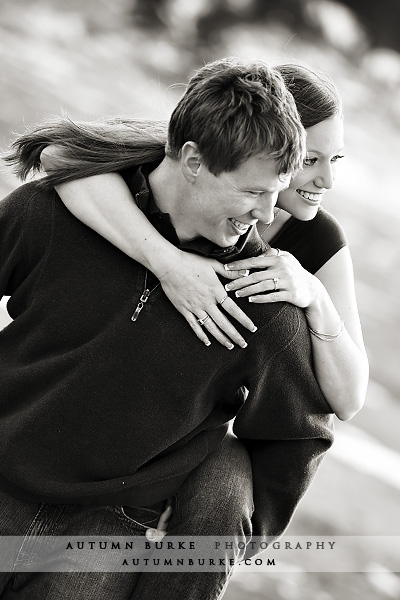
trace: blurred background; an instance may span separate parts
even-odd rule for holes
[[[25,125],[64,111],[74,119],[90,119],[118,114],[167,118],[184,89],[175,82],[185,82],[203,62],[230,55],[261,59],[271,63],[299,62],[328,73],[336,83],[344,101],[346,132],[346,158],[340,163],[335,189],[326,196],[325,205],[344,225],[353,257],[359,305],[371,368],[371,378],[366,406],[350,423],[337,422],[337,439],[289,527],[288,536],[400,536],[400,384],[399,353],[400,325],[399,280],[400,266],[398,166],[400,155],[400,3],[396,0],[347,0],[340,3],[326,0],[87,0],[0,0],[0,146],[3,151]],[[224,599],[277,600],[400,599],[399,569],[386,569],[384,556],[372,562],[367,550],[353,541],[363,573],[309,573],[300,565],[288,565],[288,573],[236,573]],[[0,191],[2,197],[18,184],[12,173],[0,172]],[[0,328],[9,322],[4,301],[0,306]]]

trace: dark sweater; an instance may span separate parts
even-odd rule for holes
[[[25,500],[63,503],[150,505],[174,494],[190,471],[218,446],[225,435],[228,421],[236,415],[233,432],[244,442],[252,459],[255,503],[254,532],[258,535],[279,535],[287,525],[295,507],[310,482],[320,460],[332,441],[332,416],[313,374],[309,334],[303,312],[291,304],[251,304],[239,301],[259,328],[254,335],[243,329],[249,348],[229,351],[216,342],[205,348],[159,287],[151,294],[136,323],[130,320],[144,287],[145,269],[73,217],[53,192],[45,191],[34,183],[20,187],[0,203],[0,296],[11,295],[7,308],[14,321],[0,333],[0,488]],[[260,250],[260,240],[253,231],[238,258]],[[247,399],[238,392],[244,385],[250,390]]]

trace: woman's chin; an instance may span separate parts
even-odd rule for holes
[[[293,216],[298,220],[303,221],[307,221],[311,220],[316,216],[318,211],[320,207],[319,203],[312,207],[310,206],[299,208],[301,207],[299,207],[292,211],[292,216]]]
[[[321,205],[321,198],[318,202],[313,202],[304,198],[296,193],[290,199],[282,198],[280,202],[278,198],[277,206],[298,220],[303,221],[308,221],[313,219],[316,215]]]

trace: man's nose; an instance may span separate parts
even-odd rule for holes
[[[274,218],[274,208],[276,205],[278,197],[278,192],[268,195],[264,194],[260,197],[257,205],[251,212],[252,217],[264,223],[271,223]]]
[[[333,185],[334,179],[334,175],[332,166],[330,162],[328,164],[322,165],[317,175],[314,180],[315,185],[320,188],[331,189]]]

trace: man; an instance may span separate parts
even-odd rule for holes
[[[249,544],[250,535],[274,538],[282,533],[332,439],[329,409],[313,376],[309,336],[303,312],[290,304],[249,304],[246,311],[258,326],[257,333],[244,332],[248,348],[203,347],[163,294],[156,277],[71,216],[58,200],[55,192],[33,182],[17,189],[0,204],[0,295],[11,295],[7,308],[15,321],[0,334],[1,404],[0,488],[1,492],[0,529],[2,535],[143,535],[149,523],[155,523],[166,498],[176,496],[174,535],[193,533],[179,503],[186,502],[188,488],[194,497],[208,481],[198,477],[202,469],[232,446],[226,435],[228,422],[234,417],[234,433],[244,443],[251,462],[254,489],[231,490],[220,516],[194,532],[203,535],[230,533]],[[165,154],[162,145],[150,161],[141,137],[140,151],[148,158],[123,173],[138,204],[163,235],[180,247],[224,261],[260,253],[264,247],[254,228],[256,221],[271,222],[277,196],[302,161],[305,137],[293,101],[278,74],[263,65],[223,59],[205,67],[195,76],[171,117]],[[18,591],[20,598],[128,598],[216,598],[221,596],[228,572],[220,573],[142,575],[136,573],[64,574],[33,573],[3,578],[3,597]],[[97,172],[113,169],[106,160]],[[228,467],[234,471],[233,452]],[[240,392],[246,386],[248,397]]]

